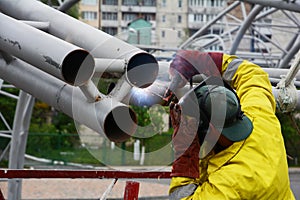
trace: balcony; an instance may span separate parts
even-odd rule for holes
[[[124,12],[129,12],[144,13],[156,13],[156,7],[154,6],[126,6],[122,5],[121,7],[121,11]]]
[[[118,6],[116,5],[101,5],[100,9],[101,9],[102,12],[117,12],[118,10]]]
[[[119,25],[118,21],[114,20],[102,20],[101,22],[101,26],[104,27],[118,27]]]

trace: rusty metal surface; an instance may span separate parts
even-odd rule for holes
[[[127,178],[144,178],[142,179],[149,178],[166,179],[170,178],[170,172],[164,171],[128,171],[106,170],[25,170],[27,169],[22,170],[4,169],[0,169],[0,179],[3,178],[13,179],[14,178],[24,178],[28,179],[33,178],[67,178],[71,179],[76,178],[96,178],[101,179],[120,178],[118,179]]]

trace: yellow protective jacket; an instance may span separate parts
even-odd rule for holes
[[[224,54],[222,64],[222,76],[224,80],[229,81],[239,96],[243,112],[253,121],[253,131],[247,139],[235,143],[226,149],[216,154],[213,154],[200,161],[200,175],[199,179],[194,179],[183,177],[172,177],[170,187],[170,199],[177,199],[176,193],[186,194],[190,196],[181,199],[191,200],[227,200],[232,199],[255,200],[291,200],[295,199],[290,187],[285,147],[281,131],[280,123],[275,115],[276,105],[267,73],[263,71],[260,67],[248,61],[239,59],[238,57]],[[183,190],[193,190],[192,192]]]

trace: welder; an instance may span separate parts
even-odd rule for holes
[[[272,92],[272,88],[267,73],[262,70],[260,66],[236,56],[218,52],[202,52],[195,50],[179,50],[170,65],[170,73],[172,77],[172,82],[165,95],[165,100],[169,101],[176,93],[176,89],[183,86],[197,74],[204,74],[207,78],[188,92],[176,102],[170,102],[170,116],[174,130],[172,141],[175,154],[175,159],[172,165],[171,180],[169,194],[171,199],[215,200],[232,199],[279,200],[291,200],[295,199],[290,187],[286,152],[279,122],[275,114],[276,110],[276,103]]]

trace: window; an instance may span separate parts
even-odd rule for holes
[[[81,2],[82,4],[91,5],[97,5],[97,0],[82,0]]]
[[[166,16],[164,14],[162,17],[162,22],[166,22]]]
[[[117,20],[117,13],[109,12],[103,12],[102,15],[102,19],[105,20]]]
[[[88,11],[84,11],[81,13],[82,19],[87,20],[96,20],[97,18],[97,12]]]
[[[147,21],[155,20],[155,16],[151,14],[144,14],[144,19]]]
[[[270,41],[272,38],[272,34],[266,34],[262,35],[260,34],[256,34],[255,37],[260,39],[264,42],[270,42]]]
[[[117,28],[113,27],[102,27],[102,31],[103,31],[111,35],[116,35],[117,33]]]
[[[123,16],[123,20],[127,21],[131,21],[136,19],[137,18],[137,14],[131,13],[124,13]]]
[[[177,37],[180,38],[181,38],[181,31],[178,31],[177,33]]]
[[[204,20],[203,14],[194,14],[194,22],[203,22]]]
[[[137,0],[123,0],[123,5],[132,6],[138,5],[138,4]]]
[[[165,35],[165,31],[162,31],[161,34],[161,35],[164,39]]]
[[[216,7],[222,7],[224,3],[224,0],[208,0],[207,2],[207,6]]]
[[[208,5],[210,5],[211,0],[190,0],[189,3],[190,6],[201,7]],[[217,0],[220,1],[224,1],[222,0]]]
[[[210,21],[214,19],[216,16],[216,14],[207,14],[207,17],[206,21]]]
[[[162,0],[162,7],[166,7],[166,0]]]
[[[178,0],[178,7],[181,8],[182,6],[182,0]]]
[[[183,16],[179,15],[178,16],[177,22],[180,23],[182,22],[182,17]]]
[[[103,0],[103,5],[118,5],[118,0]]]
[[[143,0],[143,5],[146,6],[156,6],[156,1],[154,0]]]

